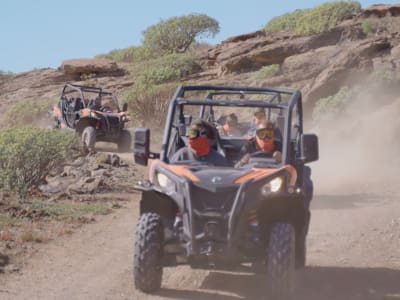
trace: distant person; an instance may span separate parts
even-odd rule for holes
[[[236,137],[241,136],[243,135],[241,130],[239,129],[238,124],[238,118],[235,113],[231,113],[226,117],[223,125],[217,127],[220,136],[231,136]]]
[[[261,124],[266,122],[266,116],[265,109],[261,107],[255,110],[253,116],[252,124],[248,132],[248,135],[250,138],[255,137],[256,128]]]
[[[225,157],[211,147],[209,139],[213,139],[214,137],[211,129],[211,125],[205,121],[200,119],[192,123],[189,129],[187,130],[186,135],[188,139],[189,145],[178,150],[172,157],[170,161],[172,163],[180,161],[200,162],[204,162],[212,165],[219,166],[228,166],[229,164]]]
[[[91,109],[103,112],[112,112],[110,107],[103,105],[101,96],[97,96],[89,102],[89,106]]]

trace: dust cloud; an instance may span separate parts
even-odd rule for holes
[[[319,150],[320,158],[317,162],[310,164],[316,193],[355,193],[359,194],[384,192],[390,190],[394,191],[400,182],[398,174],[400,170],[400,97],[385,99],[385,94],[381,93],[381,98],[368,99],[364,96],[357,97],[345,111],[334,119],[315,126],[308,131],[318,134],[319,140]]]

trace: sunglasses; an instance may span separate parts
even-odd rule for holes
[[[189,128],[186,133],[186,136],[191,139],[198,138],[196,137],[203,136],[207,136],[206,132],[204,130],[200,130],[196,128]]]
[[[264,139],[272,139],[274,136],[274,130],[269,128],[262,128],[264,129],[260,129],[256,130],[256,134],[259,138]]]

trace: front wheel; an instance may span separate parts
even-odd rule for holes
[[[293,293],[294,283],[295,261],[295,232],[293,226],[287,223],[276,223],[272,225],[269,239],[267,261],[267,277],[268,299],[281,300],[290,300]]]
[[[143,292],[150,293],[158,290],[161,286],[163,268],[162,266],[163,244],[163,232],[161,218],[157,213],[143,213],[140,217],[137,225],[134,248],[134,279],[135,287]]]
[[[84,149],[89,151],[93,151],[95,146],[96,140],[96,130],[94,127],[90,126],[84,128],[81,138]]]

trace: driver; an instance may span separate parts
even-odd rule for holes
[[[98,96],[96,97],[90,101],[89,106],[94,110],[95,110],[103,112],[111,112],[111,109],[107,106],[103,105],[102,97],[100,96]]]
[[[218,152],[211,147],[209,139],[213,138],[211,129],[211,125],[205,121],[200,119],[192,123],[190,127],[187,131],[186,136],[188,137],[189,145],[178,150],[172,157],[170,161],[172,163],[179,161],[187,160],[193,162],[206,162],[213,165],[218,166],[227,166],[229,165],[224,156],[223,156]]]
[[[238,167],[242,166],[248,162],[252,153],[259,152],[260,156],[265,157],[275,158],[280,163],[282,156],[281,152],[282,150],[282,146],[280,141],[276,139],[275,132],[275,124],[270,121],[265,121],[258,124],[255,131],[255,136],[250,139],[242,148],[240,152],[240,157],[242,157],[236,165]]]

